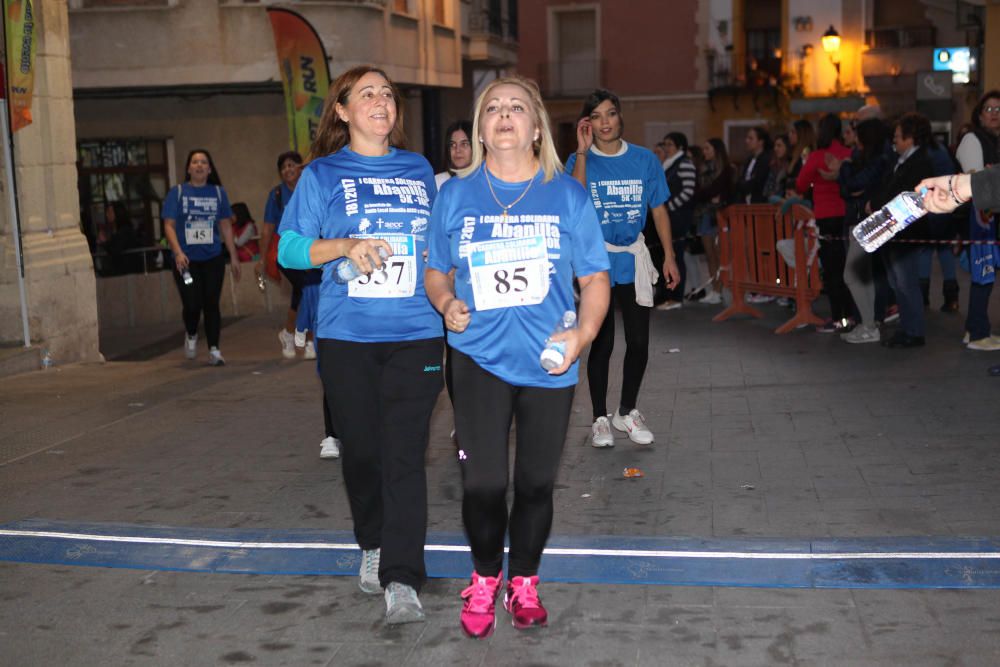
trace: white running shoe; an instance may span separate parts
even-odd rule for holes
[[[302,348],[306,345],[307,332],[296,329],[293,338],[295,347]]]
[[[197,335],[193,336],[189,336],[185,334],[185,357],[190,360],[196,359],[197,349],[197,343],[198,339]]]
[[[653,434],[646,426],[644,417],[637,409],[633,409],[627,415],[623,416],[616,412],[611,421],[613,426],[618,430],[627,432],[629,439],[638,444],[645,445],[651,444],[654,440]]]
[[[880,341],[880,330],[875,324],[867,325],[861,324],[848,332],[840,334],[840,338],[846,342],[854,344],[860,344],[878,342]]]
[[[698,303],[713,305],[722,304],[722,295],[718,292],[712,290],[707,293],[704,297],[698,300]]]
[[[278,338],[281,344],[283,357],[287,359],[293,359],[296,355],[294,343],[294,336],[284,329],[281,329],[278,334]]]
[[[378,594],[382,589],[379,578],[380,553],[380,549],[374,549],[372,550],[363,550],[362,555],[362,559],[359,574],[359,586],[362,591],[369,594]]]
[[[314,341],[307,341],[304,346],[304,350],[303,357],[306,360],[314,360],[317,356]]]
[[[212,366],[225,366],[225,361],[218,347],[212,347],[209,351],[209,364]]]
[[[1000,350],[1000,341],[992,337],[986,337],[981,339],[969,342],[966,347],[967,349],[981,351],[996,351]]]
[[[386,603],[386,623],[392,625],[415,622],[421,622],[425,620],[425,614],[415,589],[408,585],[398,582],[391,582],[386,588],[384,596]]]
[[[607,417],[601,416],[596,419],[592,426],[592,446],[596,448],[606,448],[614,446],[614,438],[610,427],[610,423]]]
[[[682,302],[669,300],[655,306],[655,310],[666,311],[673,310],[682,308],[683,306]]]
[[[335,459],[340,457],[340,441],[332,436],[328,436],[321,441],[320,459]]]

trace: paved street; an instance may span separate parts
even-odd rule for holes
[[[35,557],[0,558],[0,665],[211,665],[216,664],[307,665],[994,665],[1000,663],[1000,561],[963,562],[956,589],[940,590],[947,566],[935,574],[904,558],[869,579],[846,566],[822,588],[781,582],[785,566],[758,570],[740,586],[711,586],[741,567],[738,557],[691,571],[684,562],[667,560],[661,571],[634,573],[643,583],[619,584],[618,560],[589,555],[587,577],[551,557],[552,579],[540,588],[552,621],[548,628],[521,634],[502,619],[493,638],[479,642],[464,638],[458,626],[460,578],[433,578],[421,594],[429,622],[391,629],[382,625],[383,601],[359,592],[354,577],[215,569],[187,552],[189,572],[123,559],[118,567],[91,567],[90,559],[118,559],[111,544],[68,549],[56,560],[42,554],[41,541],[0,535],[0,553],[33,553]],[[771,332],[788,314],[775,304],[763,306],[767,319],[711,323],[716,307],[696,306],[652,314],[651,357],[639,404],[658,440],[652,447],[637,447],[619,435],[612,450],[595,450],[587,444],[591,417],[585,381],[578,389],[556,497],[553,542],[627,545],[635,537],[659,544],[677,538],[739,552],[783,544],[879,544],[947,550],[967,536],[999,540],[1000,380],[985,373],[999,358],[961,348],[962,318],[937,313],[935,299],[928,313],[928,347],[912,351],[843,343],[835,336],[799,331],[780,337]],[[350,527],[339,463],[317,458],[322,428],[318,380],[312,363],[281,360],[272,316],[239,319],[224,329],[222,347],[229,363],[223,370],[184,360],[179,345],[162,355],[138,361],[64,367],[5,378],[0,383],[0,528],[32,520],[139,531],[161,527],[198,534],[344,535]],[[460,487],[451,439],[451,409],[443,394],[433,417],[428,463],[431,538],[460,535]],[[452,571],[436,553],[427,556],[432,570]],[[641,468],[641,479],[623,479],[625,467]],[[612,374],[612,402],[621,376]],[[154,544],[143,557],[159,558]]]

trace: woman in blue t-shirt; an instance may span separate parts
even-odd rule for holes
[[[577,355],[596,335],[609,300],[608,259],[594,209],[581,186],[563,173],[550,136],[550,124],[537,85],[518,76],[494,80],[477,99],[474,115],[472,164],[445,183],[434,207],[426,281],[429,299],[443,316],[451,345],[455,417],[463,484],[462,516],[474,563],[471,585],[464,590],[461,624],[466,634],[479,638],[489,636],[495,625],[494,603],[501,588],[504,539],[509,533],[510,549],[505,604],[517,629],[547,624],[547,613],[538,597],[538,567],[552,523],[554,482],[565,438],[577,375]],[[566,344],[562,363],[546,372],[539,360],[547,339],[567,311],[574,311],[573,278],[577,276],[581,291],[578,327],[551,337]],[[509,430],[517,418],[513,508],[507,508]]]
[[[609,307],[600,330],[591,348],[587,363],[588,379],[594,418],[591,445],[601,448],[614,446],[612,425],[638,444],[651,444],[654,438],[637,406],[638,394],[648,360],[649,334],[649,314],[653,304],[652,284],[659,279],[642,234],[648,209],[665,254],[662,272],[668,290],[680,285],[680,275],[674,254],[669,215],[664,204],[671,196],[661,164],[650,150],[625,142],[622,138],[624,127],[619,98],[609,91],[598,89],[585,100],[577,128],[577,151],[567,162],[566,168],[587,190],[600,218],[602,234],[610,256],[612,297],[621,312],[626,343],[621,394],[617,413],[611,416],[606,408],[610,361],[615,337],[614,306]]]
[[[174,276],[182,301],[182,313],[186,331],[185,353],[188,360],[196,357],[198,324],[203,312],[205,332],[209,348],[209,364],[216,366],[224,365],[225,361],[219,349],[221,322],[220,300],[226,261],[222,253],[222,242],[226,246],[234,279],[240,278],[240,264],[233,238],[232,226],[233,216],[228,197],[222,186],[210,154],[205,149],[194,149],[187,156],[185,182],[169,191],[163,205],[164,233],[173,253],[175,267]]]
[[[307,165],[284,212],[280,226],[279,263],[293,269],[323,268],[315,330],[320,371],[332,418],[342,445],[343,472],[357,541],[362,550],[360,588],[367,593],[385,592],[387,624],[425,620],[417,593],[426,578],[424,552],[427,518],[425,459],[431,413],[442,385],[443,344],[440,318],[428,302],[424,288],[423,263],[432,200],[436,193],[433,172],[425,157],[400,149],[405,139],[399,93],[383,71],[368,65],[346,71],[332,84]],[[363,274],[347,283],[335,282],[338,267],[350,260]]]

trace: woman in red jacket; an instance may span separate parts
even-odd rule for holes
[[[825,179],[819,172],[826,169],[826,155],[830,154],[838,160],[848,159],[852,151],[842,144],[841,137],[842,127],[840,119],[834,114],[826,114],[818,124],[817,149],[810,152],[795,182],[795,189],[803,195],[812,188],[813,193],[814,213],[821,236],[845,237],[845,202],[841,196],[838,181]],[[848,328],[851,311],[851,298],[844,281],[844,271],[846,259],[846,246],[843,240],[821,241],[819,249],[819,257],[823,270],[823,281],[830,303],[831,319],[815,330],[824,333],[834,333]]]

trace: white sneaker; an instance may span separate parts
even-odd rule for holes
[[[702,298],[698,300],[698,303],[713,305],[722,304],[722,295],[714,290],[709,292]]]
[[[967,349],[981,351],[996,351],[1000,350],[1000,341],[992,337],[986,337],[981,339],[969,342],[966,347]]]
[[[601,416],[596,419],[592,426],[592,446],[596,448],[606,448],[614,446],[614,438],[610,427],[610,423],[607,417]]]
[[[668,300],[654,307],[656,310],[667,311],[682,308],[683,304],[679,301],[674,301]]]
[[[332,436],[328,436],[321,441],[320,459],[335,459],[340,457],[340,441]]]
[[[307,341],[304,346],[304,351],[303,358],[307,360],[314,360],[317,356],[315,346],[313,341]]]
[[[282,354],[285,359],[293,359],[296,355],[293,335],[288,332],[284,329],[281,329],[278,334],[278,339],[282,346]]]
[[[618,430],[627,432],[629,439],[638,444],[646,445],[650,444],[654,441],[654,437],[651,431],[646,426],[644,417],[637,409],[633,409],[627,415],[622,416],[616,412],[611,421],[613,426]]]
[[[386,602],[386,623],[391,625],[415,622],[421,622],[425,620],[425,614],[416,592],[411,586],[398,582],[391,582],[386,588],[384,597]]]
[[[363,550],[362,555],[362,559],[359,574],[359,586],[362,591],[369,594],[378,594],[382,589],[379,579],[380,549],[374,549],[372,550]]]
[[[225,366],[225,361],[218,347],[212,347],[209,351],[209,364],[212,366]]]
[[[185,334],[185,357],[190,360],[196,359],[197,349],[197,343],[198,339],[197,335],[193,336],[189,336]]]
[[[857,344],[880,342],[880,329],[875,325],[862,325],[857,326],[849,332],[840,334],[840,338],[848,343]]]
[[[299,348],[303,348],[306,344],[307,332],[296,329],[294,333],[293,339],[295,347]]]

